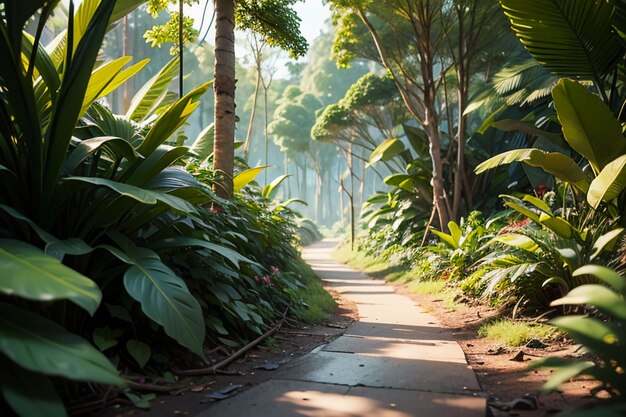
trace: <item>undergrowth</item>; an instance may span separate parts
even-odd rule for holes
[[[555,339],[559,332],[552,326],[545,324],[531,322],[515,321],[511,319],[499,319],[488,323],[480,327],[478,331],[479,336],[491,339],[501,344],[514,347],[523,346],[533,339],[547,341]]]

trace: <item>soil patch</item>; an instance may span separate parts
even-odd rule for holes
[[[475,371],[481,386],[490,398],[490,415],[496,417],[504,416],[539,417],[554,415],[560,411],[574,408],[597,400],[591,395],[591,391],[598,383],[582,377],[570,381],[561,386],[560,390],[549,394],[540,394],[541,387],[550,378],[551,370],[529,370],[528,365],[531,360],[550,356],[567,357],[575,357],[580,356],[577,345],[563,338],[549,343],[541,348],[536,348],[527,346],[514,348],[502,346],[491,340],[479,337],[477,331],[484,322],[497,316],[497,311],[481,304],[471,305],[459,302],[455,311],[451,311],[443,306],[441,301],[434,295],[415,294],[409,291],[405,285],[395,284],[396,291],[409,297],[420,304],[424,310],[434,315],[442,325],[453,330],[453,335],[464,351],[469,364]],[[536,403],[537,408],[533,410],[522,409]]]

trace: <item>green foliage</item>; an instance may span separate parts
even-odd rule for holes
[[[586,77],[598,82],[604,74],[609,72],[624,53],[624,48],[609,24],[613,8],[612,2],[603,1],[566,1],[562,4],[543,0],[501,0],[501,4],[512,25],[513,29],[521,42],[537,61],[549,70],[566,77]]]
[[[0,389],[7,403],[22,415],[66,415],[61,403],[82,390],[69,386],[66,380],[123,386],[124,382],[107,358],[79,335],[91,335],[96,346],[108,355],[134,359],[128,366],[143,368],[167,356],[170,346],[177,343],[202,357],[204,344],[238,345],[263,332],[270,322],[290,308],[303,317],[308,309],[301,303],[306,294],[299,270],[302,264],[297,251],[292,212],[280,206],[270,207],[258,193],[242,195],[234,204],[219,200],[211,191],[212,174],[200,167],[210,155],[199,161],[190,158],[188,148],[168,144],[199,104],[198,99],[211,86],[209,82],[192,89],[185,97],[173,99],[166,89],[174,75],[175,60],[166,65],[136,96],[128,116],[116,115],[95,100],[110,93],[145,65],[145,61],[124,69],[130,59],[123,58],[104,64],[96,60],[107,28],[137,4],[131,1],[99,2],[86,0],[69,19],[68,40],[45,48],[21,32],[24,22],[42,5],[38,23],[42,28],[54,3],[38,4],[31,10],[7,7],[0,28],[7,36],[0,38],[0,49],[9,60],[0,69],[0,109],[7,117],[0,120],[0,271],[9,278],[0,285],[3,297],[0,331],[1,367],[10,371],[0,376]],[[317,316],[332,304],[315,277],[308,276],[304,282],[315,289]],[[188,172],[176,165],[186,157]],[[214,214],[209,207],[219,203],[222,210]],[[29,45],[21,56],[21,44]]]
[[[308,45],[305,38],[301,35],[299,27],[300,19],[292,7],[297,0],[259,0],[251,1],[245,0],[236,2],[236,24],[240,29],[249,30],[260,35],[264,42],[271,46],[278,47],[289,52],[292,58],[297,58],[305,55]],[[171,12],[169,21],[163,25],[157,25],[143,35],[148,43],[159,47],[165,43],[173,43],[169,54],[174,55],[178,52],[180,16],[178,12]],[[148,11],[153,17],[157,17],[161,12],[166,12],[170,4],[178,4],[178,0],[148,0]],[[195,41],[198,34],[193,27],[194,19],[183,15],[183,44]],[[200,0],[184,0],[187,5],[198,4]]]
[[[622,324],[626,318],[626,303],[624,299],[624,290],[626,286],[626,279],[608,268],[596,265],[586,265],[575,272],[576,275],[592,275],[608,286],[592,284],[575,288],[562,298],[554,301],[552,305],[572,305],[587,306],[598,309],[603,318],[586,316],[572,316],[560,317],[552,321],[553,325],[565,332],[593,354],[593,361],[570,360],[550,358],[534,362],[532,367],[544,367],[557,368],[544,388],[547,392],[557,389],[560,384],[577,375],[589,375],[602,383],[601,389],[606,391],[616,401],[594,408],[593,412],[612,412],[626,391],[623,375],[623,370],[626,363],[623,346],[626,335]],[[589,411],[579,410],[577,415],[591,415]]]

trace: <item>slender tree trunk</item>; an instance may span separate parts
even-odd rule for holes
[[[337,179],[339,184],[340,202],[340,215],[341,223],[345,225],[344,199],[344,193],[341,186],[342,181],[341,180],[341,176],[342,174],[341,169],[341,165],[342,164],[338,163],[337,168],[337,172],[338,176]]]
[[[446,231],[449,220],[449,215],[444,187],[443,168],[441,153],[441,143],[438,119],[435,110],[435,89],[431,82],[425,82],[425,86],[430,86],[425,91],[424,103],[425,113],[424,128],[428,135],[430,143],[429,149],[432,162],[432,173],[433,201],[436,207],[440,228]]]
[[[253,101],[249,124],[243,148],[243,157],[246,162],[248,162],[249,153],[251,144],[251,139],[254,122],[256,113],[259,91],[261,83],[261,73],[260,75],[261,68],[257,64],[256,71],[256,78],[255,87],[253,95]]]
[[[453,206],[451,216],[455,221],[459,215],[460,203],[464,188],[465,164],[465,138],[467,117],[463,115],[467,104],[468,96],[468,83],[466,70],[463,65],[459,70],[458,108],[459,116],[458,120],[457,139],[458,144],[457,148],[456,169],[454,184]]]
[[[349,145],[348,156],[347,154],[348,161],[348,165],[350,176],[350,193],[348,194],[350,205],[350,227],[351,245],[351,249],[354,250],[355,238],[355,213],[354,190],[354,169],[353,164],[352,141]]]
[[[265,165],[269,165],[269,151],[268,130],[269,119],[268,114],[268,88],[264,87],[264,134],[265,156]],[[268,176],[267,169],[265,171],[264,169],[265,185],[269,184],[268,183]]]
[[[230,199],[233,194],[234,150],[235,116],[235,38],[234,31],[235,27],[234,0],[214,0],[216,15],[216,23],[214,84],[215,92],[215,109],[214,170],[215,175],[214,190],[219,197]]]

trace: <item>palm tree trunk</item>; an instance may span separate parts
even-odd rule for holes
[[[214,164],[213,168],[215,173],[214,188],[215,193],[220,197],[230,199],[233,194],[234,150],[235,114],[235,39],[234,31],[235,27],[234,0],[214,0],[216,15],[215,63],[214,73],[215,77],[215,126],[214,149]]]

